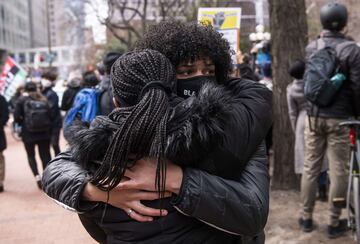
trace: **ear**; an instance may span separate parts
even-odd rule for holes
[[[115,97],[113,97],[113,103],[116,108],[119,108],[120,106],[119,102],[117,101]]]

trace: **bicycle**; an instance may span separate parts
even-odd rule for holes
[[[356,120],[351,120],[340,123],[340,126],[345,126],[349,128],[349,136],[351,152],[350,156],[349,167],[348,187],[347,188],[346,200],[342,198],[333,199],[334,205],[340,207],[347,209],[348,217],[348,226],[353,232],[355,236],[357,244],[360,244],[360,164],[360,121]]]

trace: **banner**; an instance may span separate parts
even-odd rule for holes
[[[27,72],[18,64],[10,57],[8,56],[4,65],[0,78],[0,94],[1,94],[5,97],[8,102],[15,93],[18,86],[25,83],[27,74]]]
[[[236,52],[239,51],[240,41],[240,34],[241,12],[241,8],[198,8],[198,22],[205,25],[211,25],[219,32],[223,34],[223,38],[227,39],[233,52],[232,59],[232,63],[237,63],[236,58]]]
[[[198,11],[198,22],[202,23],[203,24],[210,24],[215,27],[214,28],[218,30],[233,29],[240,29],[241,17],[241,8],[199,8]]]

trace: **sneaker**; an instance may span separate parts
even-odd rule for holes
[[[347,223],[347,219],[340,219],[339,222],[338,226],[334,227],[329,225],[328,228],[327,232],[328,238],[333,239],[338,237],[342,235],[347,231],[349,230],[348,224]]]
[[[299,223],[300,227],[303,232],[312,232],[314,228],[312,219],[308,219],[304,220],[303,218],[299,218]]]

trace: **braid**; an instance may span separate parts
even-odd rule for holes
[[[128,108],[119,108],[114,110],[109,116],[116,121],[125,118],[120,127],[115,133],[108,147],[101,166],[95,173],[91,181],[94,184],[104,190],[111,190],[120,182],[128,166],[130,154],[135,155],[136,159],[146,156],[157,157],[157,163],[155,185],[162,197],[164,193],[166,178],[166,166],[165,153],[167,129],[166,127],[169,119],[169,101],[168,94],[161,87],[155,86],[151,86],[142,93],[144,87],[151,82],[160,82],[166,86],[171,86],[175,78],[175,73],[171,64],[165,56],[156,51],[149,50],[131,52],[124,55],[117,60],[112,67],[111,74],[112,84],[115,96],[120,98],[131,107],[130,112]],[[138,97],[141,93],[142,97]]]

